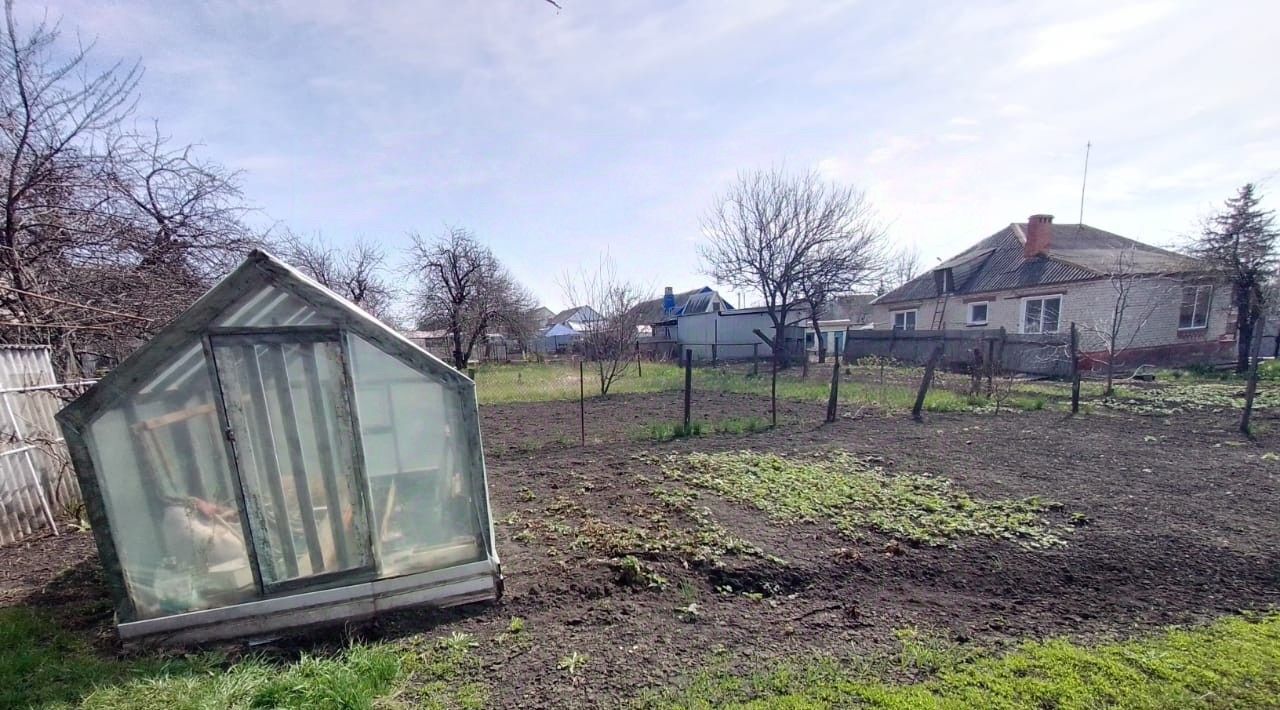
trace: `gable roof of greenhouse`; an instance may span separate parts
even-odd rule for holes
[[[341,296],[263,250],[254,249],[240,265],[216,284],[185,311],[166,325],[147,343],[133,353],[86,392],[57,414],[59,420],[78,429],[91,420],[97,412],[133,392],[142,381],[184,355],[184,349],[200,344],[206,334],[234,331],[269,330],[273,328],[303,327],[346,328],[416,370],[462,386],[472,383],[467,377]],[[275,287],[310,308],[324,319],[318,324],[304,317],[293,323],[255,323],[253,308],[262,306],[252,296],[266,287]],[[250,323],[227,327],[218,325],[228,313],[237,318],[249,317]]]

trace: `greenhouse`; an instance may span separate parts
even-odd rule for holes
[[[441,606],[494,599],[501,594],[500,567],[493,540],[473,382],[329,290],[263,252],[257,251],[149,342],[58,415],[72,457],[115,606],[120,637],[125,641],[196,642],[235,637],[272,635],[284,629],[370,617],[387,610],[420,604]]]

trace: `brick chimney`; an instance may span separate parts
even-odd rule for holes
[[[1024,258],[1031,258],[1043,255],[1048,252],[1051,245],[1053,215],[1037,214],[1029,217],[1026,232],[1026,238],[1024,246]]]

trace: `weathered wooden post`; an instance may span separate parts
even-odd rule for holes
[[[637,378],[642,377],[642,354],[640,350],[640,345],[638,341],[635,345],[635,355],[637,366]]]
[[[683,424],[685,435],[689,435],[691,424],[691,394],[692,372],[692,349],[685,349],[685,379],[683,409]]]
[[[1070,347],[1071,397],[1071,411],[1073,415],[1079,412],[1081,384],[1081,377],[1079,369],[1078,332],[1076,323],[1072,321],[1070,332]]]
[[[934,375],[935,369],[943,354],[944,348],[944,343],[940,342],[929,356],[922,379],[912,411],[912,418],[916,421],[922,421],[922,411],[927,393]]]
[[[832,423],[836,421],[839,381],[839,359],[837,355],[833,364],[832,375],[826,417],[826,423]]]
[[[758,343],[752,343],[752,376],[758,376]]]
[[[1253,340],[1250,345],[1251,360],[1245,392],[1245,401],[1240,424],[1240,432],[1251,437],[1250,420],[1257,388],[1260,351],[1263,336],[1261,324],[1254,328]]]
[[[771,354],[770,358],[771,364],[771,426],[776,428],[777,422],[777,411],[776,404],[777,398],[776,394],[777,386],[778,358],[778,354],[776,348],[771,347]]]
[[[580,437],[581,445],[585,446],[585,370],[584,361],[579,361],[580,369]]]

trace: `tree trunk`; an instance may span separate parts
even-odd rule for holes
[[[1248,370],[1250,355],[1250,348],[1252,340],[1253,324],[1248,289],[1238,289],[1239,293],[1236,298],[1237,318],[1237,358],[1235,371],[1239,374],[1243,374]]]
[[[774,336],[772,348],[775,362],[777,362],[780,368],[784,368],[788,366],[789,362],[789,356],[786,350],[785,331],[785,321],[781,321],[774,326]]]
[[[826,359],[827,351],[826,343],[816,315],[811,320],[816,338],[817,354],[819,363],[825,363]]]
[[[1108,398],[1113,396],[1113,387],[1115,367],[1115,354],[1110,352],[1108,359],[1106,377],[1106,383],[1103,396]]]

